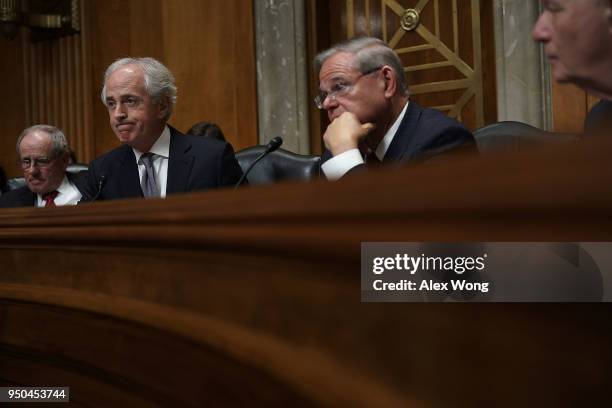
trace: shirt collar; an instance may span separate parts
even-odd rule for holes
[[[154,154],[165,158],[169,158],[170,138],[171,140],[169,126],[165,126],[163,132],[153,145],[149,150],[149,152]],[[132,148],[136,158],[136,162],[138,162],[143,153],[134,148]]]
[[[66,194],[70,192],[71,192],[71,184],[69,180],[66,175],[65,175],[60,185],[57,189],[58,193],[61,194]]]
[[[69,180],[66,175],[65,175],[61,183],[57,189],[54,191],[57,191],[59,196],[63,194],[69,194],[71,191],[71,184]],[[43,204],[43,198],[41,194],[37,194],[37,195],[39,206]]]
[[[376,148],[375,153],[377,158],[382,161],[388,149],[391,144],[404,117],[408,107],[409,101],[407,101],[399,116],[397,118],[393,124],[388,130],[383,138]]]

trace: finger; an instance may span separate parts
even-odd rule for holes
[[[375,129],[375,125],[372,123],[364,123],[366,124],[362,124],[361,127],[365,134],[369,134],[371,131]]]

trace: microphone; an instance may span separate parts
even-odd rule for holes
[[[264,157],[270,153],[276,150],[281,146],[283,142],[282,138],[277,136],[277,137],[272,138],[266,146],[265,150],[251,163],[247,169],[243,174],[233,189],[236,189],[242,184],[253,167]]]
[[[106,175],[101,175],[98,181],[98,187],[97,192],[93,198],[90,202],[95,202],[101,193],[103,187],[107,179]]]

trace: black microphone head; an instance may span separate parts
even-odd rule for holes
[[[277,150],[282,144],[283,143],[283,139],[280,137],[278,136],[273,138],[269,141],[266,151],[271,152]]]

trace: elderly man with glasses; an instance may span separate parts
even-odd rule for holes
[[[316,106],[327,111],[330,123],[323,137],[326,148],[322,158],[322,169],[329,180],[336,180],[367,165],[379,163],[400,163],[417,160],[423,160],[458,147],[475,148],[474,138],[470,132],[459,123],[437,111],[420,107],[409,99],[409,93],[402,64],[397,54],[381,40],[369,37],[361,37],[341,43],[319,54],[315,60],[315,67],[318,72],[320,93],[315,99]]]
[[[71,174],[66,172],[70,152],[66,138],[60,129],[49,125],[35,125],[24,130],[19,137],[16,146],[20,164],[26,185],[0,196],[0,207],[43,207],[67,205],[74,205],[78,203],[86,186],[86,173]]]

